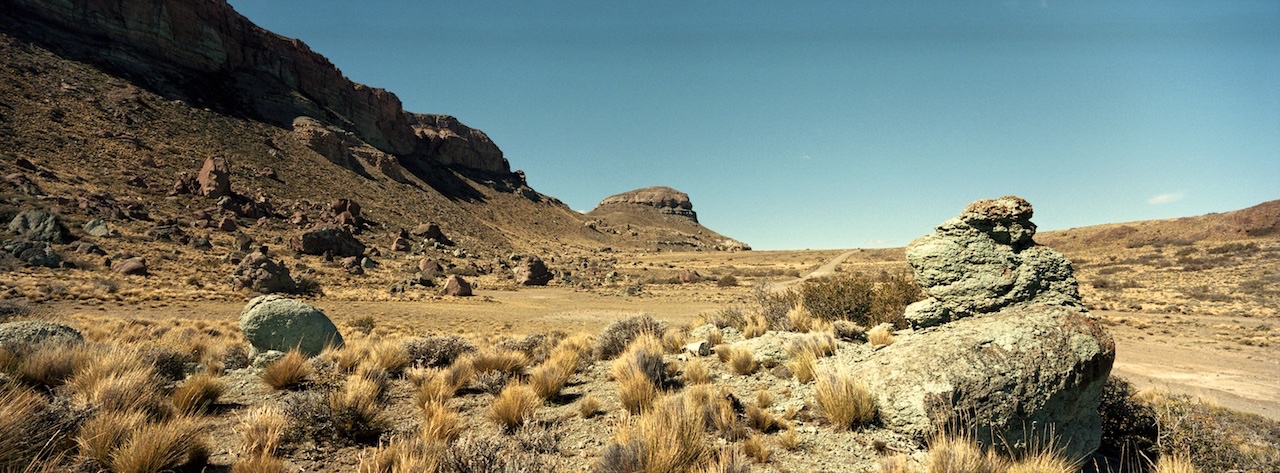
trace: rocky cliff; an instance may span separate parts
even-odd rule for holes
[[[298,117],[305,116],[346,131],[378,151],[397,157],[400,163],[464,167],[489,173],[510,174],[510,170],[500,151],[480,132],[463,126],[455,120],[423,120],[403,111],[400,100],[388,91],[351,82],[329,61],[300,41],[274,34],[253,24],[224,1],[142,0],[0,0],[3,29],[128,77],[164,95],[229,112],[243,114],[289,128]],[[452,132],[462,140],[439,137]]]

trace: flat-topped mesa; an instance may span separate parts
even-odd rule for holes
[[[1033,239],[1036,227],[1030,220],[1032,205],[1019,197],[1007,196],[998,199],[982,200],[970,204],[957,216],[936,227],[935,232],[913,241],[906,250],[906,257],[914,272],[915,280],[928,298],[907,307],[906,318],[915,327],[935,326],[956,318],[992,312],[1020,303],[1044,303],[1053,305],[1082,307],[1078,286],[1070,263],[1061,253],[1035,243]]]
[[[619,205],[639,205],[653,208],[663,213],[684,217],[697,222],[697,215],[692,209],[692,204],[687,194],[669,187],[659,186],[653,186],[622,193],[605,198],[597,205],[597,209],[608,206]]]

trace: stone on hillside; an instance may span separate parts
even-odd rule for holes
[[[287,351],[296,347],[299,351],[308,356],[318,355],[327,345],[342,346],[343,339],[337,328],[323,312],[303,302],[276,295],[263,295],[250,300],[243,310],[240,317],[240,328],[245,337],[255,350],[260,353],[269,350]]]
[[[86,234],[96,237],[104,237],[113,236],[114,233],[103,219],[93,219],[84,224],[82,228]]]
[[[232,278],[232,288],[237,289],[246,288],[253,291],[265,294],[274,293],[293,293],[297,291],[296,282],[291,278],[288,268],[284,265],[271,259],[261,251],[255,251],[245,256],[233,271]]]
[[[238,226],[234,218],[227,216],[221,218],[218,222],[216,226],[217,229],[226,232],[234,232],[237,230]]]
[[[231,195],[230,176],[230,171],[225,159],[220,156],[214,156],[206,159],[196,178],[197,190],[200,195],[215,199]]]
[[[84,340],[80,332],[73,328],[62,324],[46,321],[25,320],[0,324],[0,347],[11,349],[41,345],[65,345],[82,344]]]
[[[878,398],[881,420],[886,427],[920,439],[956,423],[975,429],[975,439],[996,439],[1014,449],[1023,448],[1052,433],[1068,458],[1081,459],[1099,446],[1101,433],[1098,403],[1116,354],[1112,338],[1081,303],[1070,263],[1057,252],[1035,244],[1031,205],[1017,196],[971,203],[960,215],[938,226],[935,233],[916,240],[907,249],[907,258],[914,271],[916,282],[929,297],[906,308],[906,317],[915,328],[853,366],[852,371]]]
[[[365,273],[363,266],[361,264],[361,258],[357,256],[350,256],[343,259],[340,263],[340,265],[345,272],[352,275],[361,275]]]
[[[52,247],[48,242],[38,242],[18,240],[4,242],[2,250],[27,265],[52,268],[58,268],[64,265],[63,259]]]
[[[456,275],[451,275],[446,280],[443,289],[443,293],[449,296],[464,297],[473,296],[471,284],[460,276]]]
[[[34,209],[21,212],[12,219],[8,226],[9,231],[15,233],[24,240],[62,244],[70,241],[68,229],[62,224],[56,216],[42,210]]]
[[[697,283],[702,281],[703,277],[697,272],[693,270],[688,270],[683,272],[679,276],[679,281],[683,284]]]
[[[907,262],[913,267],[915,280],[928,298],[908,306],[905,317],[915,327],[933,326],[957,318],[995,311],[1017,302],[1039,302],[1048,304],[1071,305],[1079,302],[1078,286],[1070,263],[1059,252],[1033,243],[1035,225],[1030,222],[1033,207],[1024,200],[1014,196],[999,199],[978,201],[971,204],[958,216],[939,225],[934,233],[913,241],[906,250]]]
[[[365,246],[356,239],[350,232],[334,227],[320,227],[305,231],[293,237],[290,242],[290,247],[297,252],[314,255],[322,255],[328,253],[334,256],[359,256],[364,252]]]
[[[545,286],[550,282],[553,276],[541,259],[536,256],[529,256],[520,260],[514,269],[515,280],[517,284],[527,286]]]
[[[133,257],[121,261],[115,264],[112,268],[113,271],[120,274],[129,275],[139,275],[146,276],[149,272],[145,259],[141,257]]]
[[[414,236],[419,237],[425,240],[434,240],[442,245],[451,246],[454,244],[449,238],[445,236],[440,226],[432,221],[428,223],[422,224],[415,227],[410,233]]]

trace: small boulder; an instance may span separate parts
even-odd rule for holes
[[[245,337],[255,350],[260,353],[270,350],[287,351],[295,347],[306,356],[316,356],[327,346],[342,346],[343,338],[334,324],[322,311],[304,302],[276,295],[263,295],[250,300],[242,311],[240,318],[240,328]]]
[[[541,259],[536,256],[528,256],[520,261],[514,269],[515,280],[517,284],[525,286],[545,286],[550,282],[553,276]]]
[[[326,226],[307,230],[293,237],[290,242],[290,247],[295,251],[306,254],[321,255],[328,253],[334,256],[358,256],[364,253],[365,249],[364,244],[360,242],[348,231],[335,227]]]
[[[709,356],[711,353],[711,346],[709,342],[705,340],[694,342],[689,344],[684,347],[684,352],[687,353],[698,356]]]
[[[473,295],[471,284],[458,275],[452,275],[447,278],[443,288],[443,294],[450,296],[461,297],[468,297]]]
[[[115,236],[112,234],[115,234],[103,219],[94,219],[85,223],[82,228],[86,234],[96,237],[102,237]]]
[[[0,347],[12,349],[22,347],[30,347],[40,345],[75,345],[82,344],[84,340],[80,332],[73,328],[62,324],[46,321],[25,320],[0,324]]]
[[[145,259],[141,257],[135,257],[131,258],[125,259],[115,264],[112,268],[113,271],[120,274],[129,275],[139,275],[146,276],[149,272]]]
[[[356,256],[350,256],[343,259],[340,263],[343,270],[349,274],[354,275],[361,275],[365,273],[364,269],[360,263],[360,257]]]
[[[6,242],[0,249],[26,264],[33,266],[53,268],[58,268],[63,266],[64,262],[62,258],[52,247],[48,242],[38,242],[18,240]]]
[[[226,216],[221,218],[218,222],[216,226],[217,229],[226,232],[234,232],[237,230],[238,226],[234,218]]]
[[[686,270],[679,275],[679,281],[683,284],[688,284],[701,282],[703,278],[697,271],[691,270]]]
[[[270,259],[263,251],[255,251],[245,256],[233,271],[232,278],[232,288],[237,289],[246,288],[253,291],[265,294],[274,293],[297,293],[297,287],[286,266]]]
[[[197,190],[200,195],[215,199],[231,195],[230,176],[230,171],[225,159],[220,156],[214,156],[206,159],[196,178]]]
[[[42,210],[34,209],[21,212],[12,219],[8,226],[9,231],[15,233],[24,240],[62,244],[70,241],[70,232],[59,220],[56,216]]]
[[[447,246],[451,246],[455,244],[447,237],[443,233],[440,226],[432,221],[428,223],[422,224],[417,226],[411,231],[412,235],[426,240],[433,240]]]

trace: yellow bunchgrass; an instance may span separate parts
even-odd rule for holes
[[[285,473],[285,464],[283,460],[272,456],[258,455],[256,456],[242,457],[236,460],[231,467],[230,473]]]
[[[579,400],[577,404],[578,412],[582,418],[590,418],[601,412],[601,401],[593,395],[587,395]]]
[[[443,403],[428,403],[422,406],[423,414],[423,420],[420,426],[419,435],[426,440],[447,443],[452,442],[458,435],[462,428],[460,417],[456,411],[448,407]]]
[[[777,436],[777,442],[779,446],[788,451],[793,451],[800,447],[802,440],[797,431],[793,428],[787,428]]]
[[[912,473],[910,457],[902,453],[898,453],[893,455],[884,456],[879,459],[877,473]]]
[[[703,464],[710,458],[711,449],[704,434],[705,412],[702,406],[683,395],[670,395],[654,402],[652,408],[637,416],[630,416],[623,421],[611,442],[623,448],[635,449],[640,459],[640,472],[651,473],[685,471]]]
[[[241,452],[244,457],[267,456],[273,456],[278,452],[289,425],[289,419],[280,409],[270,404],[265,404],[253,409],[241,417],[237,430],[241,439]]]
[[[499,371],[512,374],[520,374],[529,364],[528,356],[520,351],[499,348],[495,348],[480,353],[470,354],[464,356],[470,363],[475,372],[481,373],[492,371]]]
[[[409,355],[402,342],[395,340],[381,340],[369,346],[367,364],[371,365],[391,374],[398,374],[408,367],[411,361]]]
[[[871,422],[875,417],[877,410],[875,398],[862,382],[856,380],[846,371],[819,373],[814,391],[815,401],[822,412],[837,430],[843,430]]]
[[[545,362],[532,370],[529,379],[530,384],[541,398],[548,399],[556,396],[568,381],[577,371],[581,362],[581,355],[578,351],[570,347],[563,349],[556,347]]]
[[[131,367],[128,371],[115,372],[97,376],[98,373],[83,372],[85,378],[73,377],[69,383],[77,385],[73,399],[84,405],[96,407],[100,411],[142,411],[158,419],[169,415],[172,405],[167,403],[160,389],[160,382],[151,367]]]
[[[729,345],[721,343],[722,344],[716,344],[713,348],[713,350],[716,354],[718,360],[722,363],[728,363],[730,358],[733,353],[733,348]]]
[[[941,434],[932,438],[929,443],[929,457],[926,463],[926,472],[931,473],[1005,471],[1008,467],[1008,462],[992,451],[984,451],[973,438],[967,435],[959,435]]]
[[[736,373],[745,375],[753,373],[757,369],[757,364],[750,350],[745,348],[735,348],[730,356],[729,365],[732,370]]]
[[[90,418],[83,423],[75,439],[83,456],[93,461],[96,465],[104,467],[110,465],[112,456],[130,436],[148,422],[147,415],[138,411],[106,411]]]
[[[1154,473],[1199,473],[1200,471],[1186,456],[1174,454],[1167,454],[1160,457],[1154,466]]]
[[[769,413],[767,410],[756,405],[750,405],[746,407],[745,413],[748,425],[761,432],[770,432],[777,429],[780,425],[778,419]]]
[[[158,423],[143,424],[111,455],[109,463],[112,473],[149,473],[173,470],[180,466],[202,462],[207,457],[209,448],[205,434],[205,426],[198,418],[180,416]]]
[[[669,327],[664,333],[662,337],[662,345],[667,353],[677,353],[681,351],[687,342],[691,329],[686,325],[675,327]]]
[[[18,361],[15,372],[17,378],[28,384],[50,387],[60,386],[77,371],[86,365],[92,355],[90,351],[82,345],[76,345],[58,344],[41,346]]]
[[[813,352],[808,350],[803,350],[792,355],[791,359],[786,365],[799,382],[803,383],[807,383],[813,380],[816,376],[817,365],[815,356]]]
[[[706,384],[710,382],[710,373],[705,363],[700,360],[695,358],[689,360],[684,363],[684,382],[687,384]]]
[[[488,413],[488,418],[506,431],[510,432],[535,418],[536,410],[542,405],[542,400],[533,388],[525,384],[509,384],[495,397]]]
[[[187,378],[182,385],[176,388],[171,395],[171,399],[178,412],[184,414],[200,414],[207,413],[218,400],[226,390],[226,384],[218,377],[208,374],[197,374]]]
[[[357,469],[358,473],[402,473],[435,472],[440,470],[441,462],[447,446],[441,443],[426,440],[417,436],[411,436],[395,439],[379,448],[369,457],[362,457]]]
[[[614,377],[618,384],[619,398],[622,405],[629,413],[636,414],[649,407],[659,394],[659,390],[650,378],[637,368],[633,367],[614,372]]]
[[[742,447],[743,451],[746,456],[754,460],[756,463],[763,464],[767,463],[772,454],[771,450],[765,441],[763,435],[759,434],[753,434],[742,442]]]
[[[787,349],[789,355],[794,357],[798,353],[806,351],[810,352],[817,358],[819,358],[833,355],[837,348],[837,344],[836,339],[832,333],[828,332],[817,332],[804,335],[793,340]]]
[[[753,394],[756,405],[762,408],[767,408],[772,406],[774,399],[772,393],[766,389],[758,389]]]
[[[366,360],[370,357],[370,345],[368,341],[364,340],[352,340],[345,343],[341,346],[328,345],[324,349],[318,356],[322,359],[326,359],[332,361],[342,373],[349,373],[353,372]]]
[[[267,365],[263,370],[261,377],[266,384],[276,389],[283,389],[298,385],[310,375],[311,371],[306,362],[306,357],[299,351],[295,349],[289,351],[281,358]]]
[[[756,313],[752,313],[747,315],[747,323],[743,330],[744,337],[749,339],[758,337],[763,335],[769,330],[769,322],[762,314]]]
[[[41,394],[32,389],[21,387],[12,383],[0,384],[0,470],[19,470],[30,464],[31,460],[37,456],[47,440],[52,438],[58,432],[58,426],[46,423],[29,422],[40,411],[47,408],[48,403]]]
[[[886,346],[891,344],[894,342],[895,338],[893,334],[891,325],[887,324],[882,324],[873,328],[867,332],[867,341],[873,346]]]
[[[800,333],[811,332],[814,326],[814,319],[808,310],[801,304],[797,304],[788,311],[787,317],[796,331]]]
[[[723,343],[723,334],[722,330],[718,327],[712,326],[712,328],[707,331],[705,339],[709,345],[713,347],[719,345]]]

